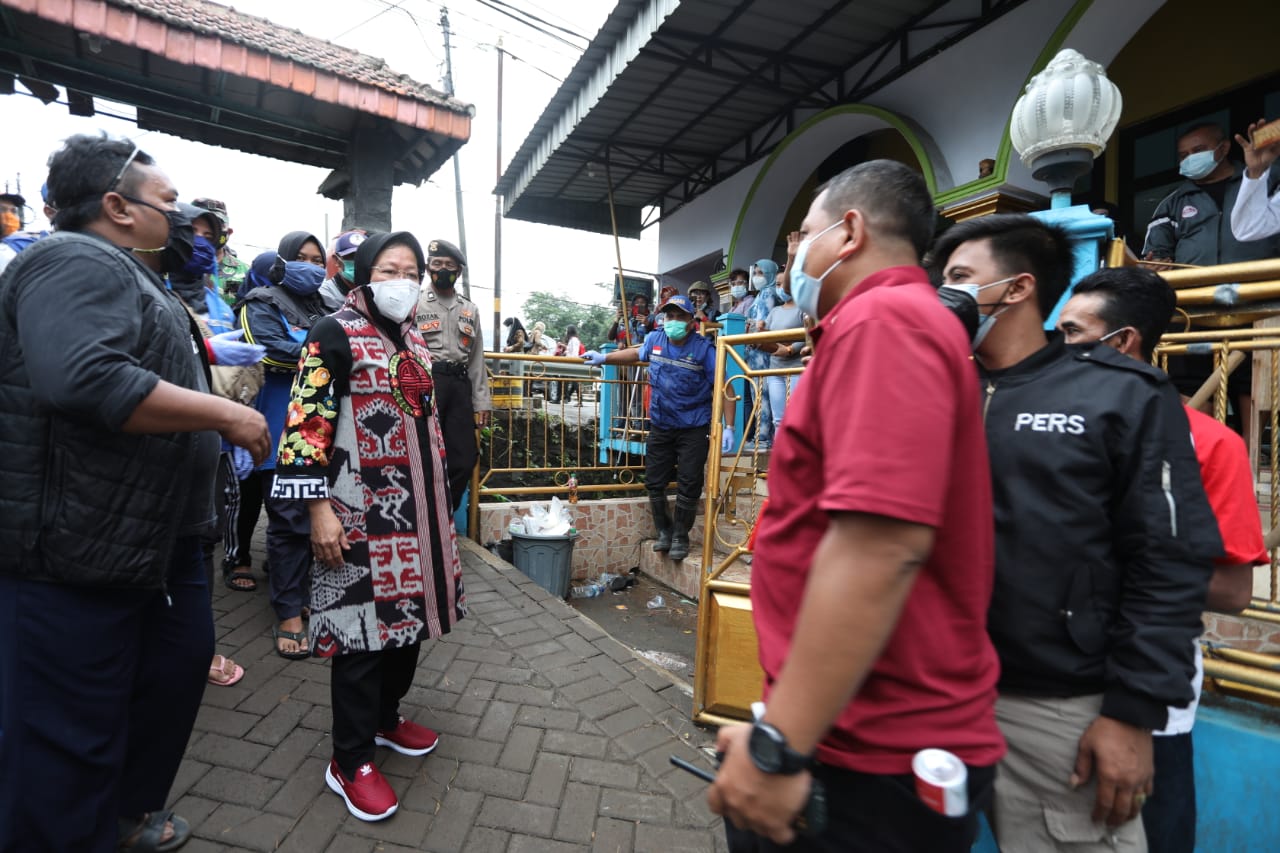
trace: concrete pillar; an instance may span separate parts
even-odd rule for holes
[[[391,210],[395,163],[402,152],[397,135],[379,122],[360,121],[351,143],[349,158],[350,183],[344,198],[343,230],[359,227],[372,231],[389,231],[392,227]]]

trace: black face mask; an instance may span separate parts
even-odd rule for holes
[[[439,289],[444,290],[452,290],[461,272],[442,269],[440,270],[430,270],[429,273],[433,285]]]
[[[161,249],[147,250],[133,250],[140,253],[160,252],[161,270],[167,274],[182,274],[184,269],[193,257],[195,244],[195,235],[191,219],[179,209],[165,210],[143,200],[129,196],[122,196],[129,201],[152,209],[164,215],[168,221],[169,231],[165,244]]]
[[[945,287],[938,288],[938,296],[941,302],[956,315],[963,325],[969,340],[973,342],[979,326],[979,313],[977,301],[968,293],[959,288]]]

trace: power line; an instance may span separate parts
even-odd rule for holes
[[[523,10],[503,0],[488,0],[491,2],[500,6],[505,7],[536,22],[546,25],[566,34],[590,43],[591,39],[571,29],[561,26],[531,13]]]
[[[474,0],[478,3],[490,9],[508,17],[540,33],[581,53],[585,48],[572,43],[560,36],[550,32],[536,24],[518,16],[512,12],[494,4],[491,0]]]
[[[388,4],[387,6],[368,18],[358,23],[328,40],[335,41],[366,25],[372,21],[383,15],[387,12],[400,8],[406,0],[398,0],[394,5]]]

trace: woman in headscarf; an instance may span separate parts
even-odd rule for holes
[[[755,292],[755,298],[748,312],[747,333],[764,331],[769,314],[779,302],[776,290],[776,280],[779,268],[775,261],[765,258],[757,261],[751,268],[751,287]],[[744,431],[744,437],[754,434],[755,448],[768,449],[774,436],[769,395],[761,388],[753,389],[752,398],[759,397],[759,415],[753,422],[748,409]],[[745,355],[748,365],[754,370],[768,370],[773,349],[771,345],[763,349],[752,346],[746,348]]]
[[[312,582],[310,636],[316,655],[332,658],[333,755],[325,779],[358,819],[379,821],[397,810],[396,795],[373,763],[376,743],[407,755],[423,755],[436,748],[437,733],[400,715],[399,702],[410,688],[422,641],[445,635],[466,612],[440,429],[435,410],[430,356],[413,320],[426,259],[417,240],[407,232],[370,234],[356,253],[354,285],[342,309],[312,326],[300,361],[278,457],[273,497],[304,501],[311,520],[311,544],[316,560]]]
[[[283,430],[293,379],[309,329],[329,312],[319,291],[325,277],[325,256],[320,240],[308,232],[296,231],[285,235],[275,253],[265,253],[254,260],[244,287],[250,287],[236,307],[246,340],[266,347],[264,385],[255,405],[266,418],[271,437],[278,438]],[[261,498],[270,493],[276,458],[270,455],[248,480],[242,482],[242,504],[238,526],[241,531],[256,518],[255,497],[266,504],[268,523],[266,539],[269,589],[277,621],[273,634],[277,654],[290,660],[307,658],[311,653],[303,623],[305,586],[311,565],[310,523],[302,502]],[[248,536],[242,536],[237,562],[248,571]]]

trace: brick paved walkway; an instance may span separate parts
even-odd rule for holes
[[[172,796],[175,810],[191,822],[196,834],[183,853],[235,850],[364,853],[372,851],[716,851],[725,849],[721,822],[704,808],[705,784],[667,763],[672,753],[709,768],[703,748],[713,737],[688,722],[691,698],[670,676],[639,658],[591,622],[470,541],[464,545],[463,562],[471,615],[444,639],[425,644],[415,685],[406,698],[405,714],[442,732],[440,747],[428,757],[412,758],[379,748],[376,762],[401,797],[398,814],[378,824],[352,818],[322,778],[330,754],[329,665],[319,660],[289,662],[274,654],[266,583],[252,595],[214,588],[218,650],[246,666],[246,677],[234,687],[209,687]]]

